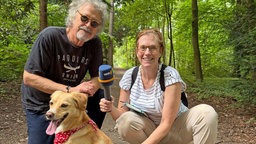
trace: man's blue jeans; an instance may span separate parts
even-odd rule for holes
[[[43,113],[35,111],[30,110],[26,110],[27,123],[28,129],[28,144],[53,144],[54,136],[55,135],[50,136],[46,134],[46,130],[48,126],[50,121],[47,121],[45,117],[45,113]]]

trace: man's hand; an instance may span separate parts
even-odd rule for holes
[[[92,81],[86,81],[88,82],[83,82],[75,87],[70,87],[70,92],[75,91],[88,94],[89,96],[93,96],[95,94],[99,87],[95,85]]]

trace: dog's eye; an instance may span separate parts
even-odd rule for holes
[[[49,104],[52,105],[53,105],[53,102],[50,101]]]
[[[61,104],[61,107],[64,108],[68,107],[68,105],[66,104]]]

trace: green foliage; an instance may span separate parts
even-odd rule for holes
[[[124,44],[124,45],[120,47],[116,47],[115,49],[116,49],[114,57],[114,59],[119,59],[115,61],[114,60],[114,65],[117,66],[124,68],[129,68],[136,65],[135,62],[135,38],[133,37],[127,37],[123,40]]]
[[[5,22],[0,24],[0,39],[1,37],[0,46],[0,80],[3,81],[11,80],[21,76],[23,71],[24,66],[27,58],[28,58],[29,50],[39,32],[38,30],[39,28],[39,5],[38,1],[32,1],[21,0],[17,1],[6,1],[5,4],[2,0],[0,4],[1,9],[0,10],[2,17],[0,17],[0,20]],[[64,5],[48,4],[48,17],[49,25],[64,26],[65,24],[64,20],[66,15],[66,11],[67,7]]]
[[[228,45],[227,41],[229,32],[226,28],[224,24],[230,19],[230,15],[233,9],[228,8],[226,3],[228,3],[226,0],[225,2],[216,0],[214,1],[198,1],[199,15],[199,44],[202,67],[204,76],[209,77],[209,76],[226,77],[230,76],[232,72],[232,67],[230,63],[233,61],[232,46]],[[180,4],[178,8],[176,8],[180,11],[174,11],[174,16],[173,16],[175,28],[174,29],[174,43],[176,58],[176,67],[183,73],[190,74],[194,75],[194,56],[193,49],[191,45],[191,14],[187,15],[191,12],[191,8],[190,3],[184,2]]]
[[[205,78],[205,80],[201,83],[193,82],[193,78],[186,78],[186,79],[188,86],[188,92],[197,93],[200,99],[201,98],[205,98],[213,96],[226,97],[231,97],[235,100],[241,104],[245,104],[247,103],[251,104],[256,105],[256,83],[253,81],[243,79],[233,78]]]
[[[1,15],[3,19],[8,19],[10,20],[17,21],[27,16],[27,15],[34,7],[33,0],[10,0],[1,0],[0,3],[0,9]]]
[[[256,84],[254,80],[248,80],[242,79],[244,80],[236,81],[233,83],[232,84],[232,88],[239,91],[240,92],[239,95],[236,95],[237,99],[242,102],[253,103],[251,104],[256,104]]]
[[[32,2],[32,1],[25,0],[13,1],[9,1],[5,0],[7,1],[1,1],[0,4],[0,12],[1,14],[0,21],[2,21],[2,23],[0,23],[0,37],[1,41],[0,43],[0,47],[4,46],[8,46],[10,43],[14,43],[18,42],[19,43],[24,40],[22,36],[25,29],[24,28],[25,25],[23,19],[28,16],[29,12],[31,12],[32,9],[33,11],[34,6]]]
[[[136,37],[138,30],[148,27],[152,27],[161,28],[164,32],[166,49],[165,62],[169,62],[170,50],[170,44],[167,33],[168,27],[166,19],[167,15],[166,12],[169,11],[169,14],[172,14],[172,29],[174,53],[175,68],[179,69],[183,73],[194,75],[194,55],[191,43],[191,21],[192,23],[191,5],[191,1],[177,1],[173,0],[169,1],[164,0],[158,1],[148,1],[138,0],[136,1],[123,1],[116,10],[117,11],[115,16],[119,18],[115,22],[115,38],[118,44],[117,51],[122,52],[126,51],[128,45],[133,45],[128,42],[125,37]],[[233,60],[233,47],[227,43],[229,32],[226,28],[226,24],[230,19],[232,12],[231,2],[227,1],[216,0],[214,1],[198,1],[199,11],[199,46],[201,54],[201,58],[203,73],[206,76],[211,76],[226,77],[231,76],[233,68],[231,64]],[[129,59],[129,57],[123,58],[124,55],[120,55],[120,53],[115,53],[115,59],[119,61],[115,63],[117,67],[126,67],[129,60],[121,61],[121,59]],[[164,3],[168,3],[167,7],[163,7]],[[163,29],[162,26],[166,26]]]
[[[124,37],[135,37],[139,30],[146,28],[153,27],[160,27],[164,20],[164,14],[163,10],[162,1],[161,2],[160,0],[161,4],[159,4],[159,1],[151,0],[149,0],[146,2],[142,0],[138,0],[134,1],[118,1],[118,5],[115,9],[115,17],[114,34],[117,44],[119,45],[126,44],[122,41],[127,38]]]
[[[31,42],[30,38],[30,34],[34,32],[24,19],[28,16],[30,12],[34,10],[34,6],[33,1],[29,0],[7,1],[1,1],[0,5],[1,9],[0,8],[1,15],[0,19],[3,23],[0,23],[0,40],[1,38],[0,45],[0,80],[5,81],[18,78],[22,75],[24,64],[26,60],[28,53],[28,49],[30,41]]]
[[[109,33],[102,32],[99,36],[102,42],[103,57],[103,62],[104,64],[108,64],[107,56],[108,54],[109,42],[110,38],[114,38],[109,36],[111,35],[107,34]]]
[[[4,49],[0,49],[0,81],[6,81],[19,78],[22,74],[24,66],[24,64],[26,61],[28,54],[28,45],[24,44],[11,44],[7,47],[2,48]]]
[[[50,26],[65,26],[65,19],[67,15],[67,7],[66,5],[52,4],[48,4],[47,8],[48,24]]]
[[[240,76],[244,78],[256,79],[256,42],[255,40],[256,36],[256,10],[255,12],[256,6],[256,1],[250,1],[247,0],[243,1],[237,2],[237,6],[232,9],[233,11],[232,16],[228,23],[227,22],[227,27],[229,27],[229,35],[230,33],[229,39],[230,45],[232,45],[234,52],[234,62],[233,60],[234,74],[236,76]]]

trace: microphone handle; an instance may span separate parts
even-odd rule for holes
[[[104,96],[106,100],[111,101],[110,90],[110,86],[103,86],[104,90]]]

